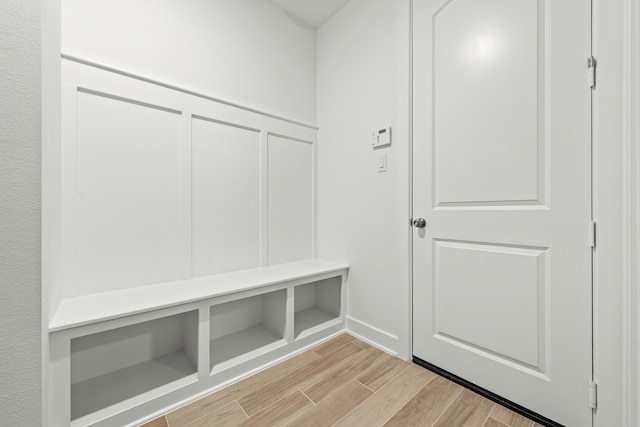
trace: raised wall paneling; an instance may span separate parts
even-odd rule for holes
[[[181,182],[180,171],[181,117],[179,112],[132,100],[116,98],[79,90],[77,104],[77,177],[78,259],[77,263],[79,294],[88,294],[181,279],[181,221],[180,206]]]
[[[192,243],[193,251],[193,277],[203,276],[258,267],[260,262],[260,136],[259,130],[214,121],[206,118],[194,117],[192,123],[193,165],[192,169],[193,191]]]
[[[64,102],[63,107],[63,183],[61,204],[65,220],[61,229],[64,263],[61,299],[256,268],[272,264],[312,258],[314,254],[315,194],[315,153],[316,129],[282,119],[229,105],[194,93],[177,90],[116,72],[63,59]]]
[[[314,189],[313,143],[273,135],[268,136],[268,254],[268,261],[269,265],[301,260],[312,257],[313,249],[314,205]]]

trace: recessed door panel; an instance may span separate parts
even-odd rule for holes
[[[435,296],[433,301],[434,325],[434,335],[504,361],[517,364],[537,372],[543,372],[545,333],[545,314],[547,310],[545,298],[546,248],[532,248],[504,246],[473,242],[438,241],[434,242],[433,280]],[[472,322],[463,321],[469,318],[476,319]]]
[[[494,0],[488,1],[466,0],[454,0],[443,6],[433,17],[434,47],[433,73],[434,77],[433,111],[434,115],[434,164],[436,205],[459,204],[485,205],[498,204],[539,204],[544,202],[544,153],[545,19],[543,3],[536,0],[514,1]]]

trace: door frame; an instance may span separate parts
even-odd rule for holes
[[[640,267],[638,263],[640,256],[640,84],[640,4],[634,0],[627,0],[623,14],[625,18],[623,62],[623,81],[625,98],[623,108],[624,131],[623,146],[625,193],[623,197],[625,204],[623,226],[626,231],[623,235],[624,266],[623,281],[623,299],[626,303],[623,311],[627,334],[627,338],[623,343],[623,364],[629,372],[623,385],[623,396],[626,396],[623,415],[624,426],[640,425]]]
[[[640,267],[637,260],[640,256],[640,95],[640,6],[636,0],[593,0],[593,54],[598,60],[597,86],[593,94],[593,211],[598,230],[598,239],[593,261],[593,337],[594,353],[593,360],[594,378],[598,384],[598,409],[594,412],[593,427],[619,426],[632,427],[640,424]],[[410,0],[409,38],[410,42],[409,145],[409,173],[410,201],[407,218],[411,218],[413,210],[413,62],[413,0]],[[409,229],[409,312],[407,328],[409,335],[407,354],[413,355],[412,297],[413,293],[413,230]]]
[[[594,377],[599,386],[598,408],[594,416],[594,427],[617,426],[632,427],[638,425],[638,388],[640,384],[638,354],[631,344],[640,331],[636,320],[640,303],[636,291],[638,283],[637,257],[640,253],[639,219],[640,183],[638,176],[638,102],[640,98],[638,91],[638,64],[640,44],[638,37],[640,12],[636,0],[594,0],[593,53],[599,61],[598,81],[594,95],[594,218],[598,224],[599,236],[594,257]]]

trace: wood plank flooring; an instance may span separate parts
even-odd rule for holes
[[[490,427],[543,427],[538,424],[482,397],[446,379],[416,365],[391,356],[347,334],[342,334],[299,355],[148,423],[142,427],[267,426],[361,426]]]

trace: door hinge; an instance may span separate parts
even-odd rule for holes
[[[596,245],[596,222],[594,221],[590,221],[589,230],[589,239],[590,247],[595,249]]]
[[[594,411],[597,407],[597,383],[594,379],[589,382],[589,405]]]
[[[592,56],[587,59],[588,77],[589,86],[591,89],[595,89],[596,85],[596,69],[597,63],[596,59]]]

